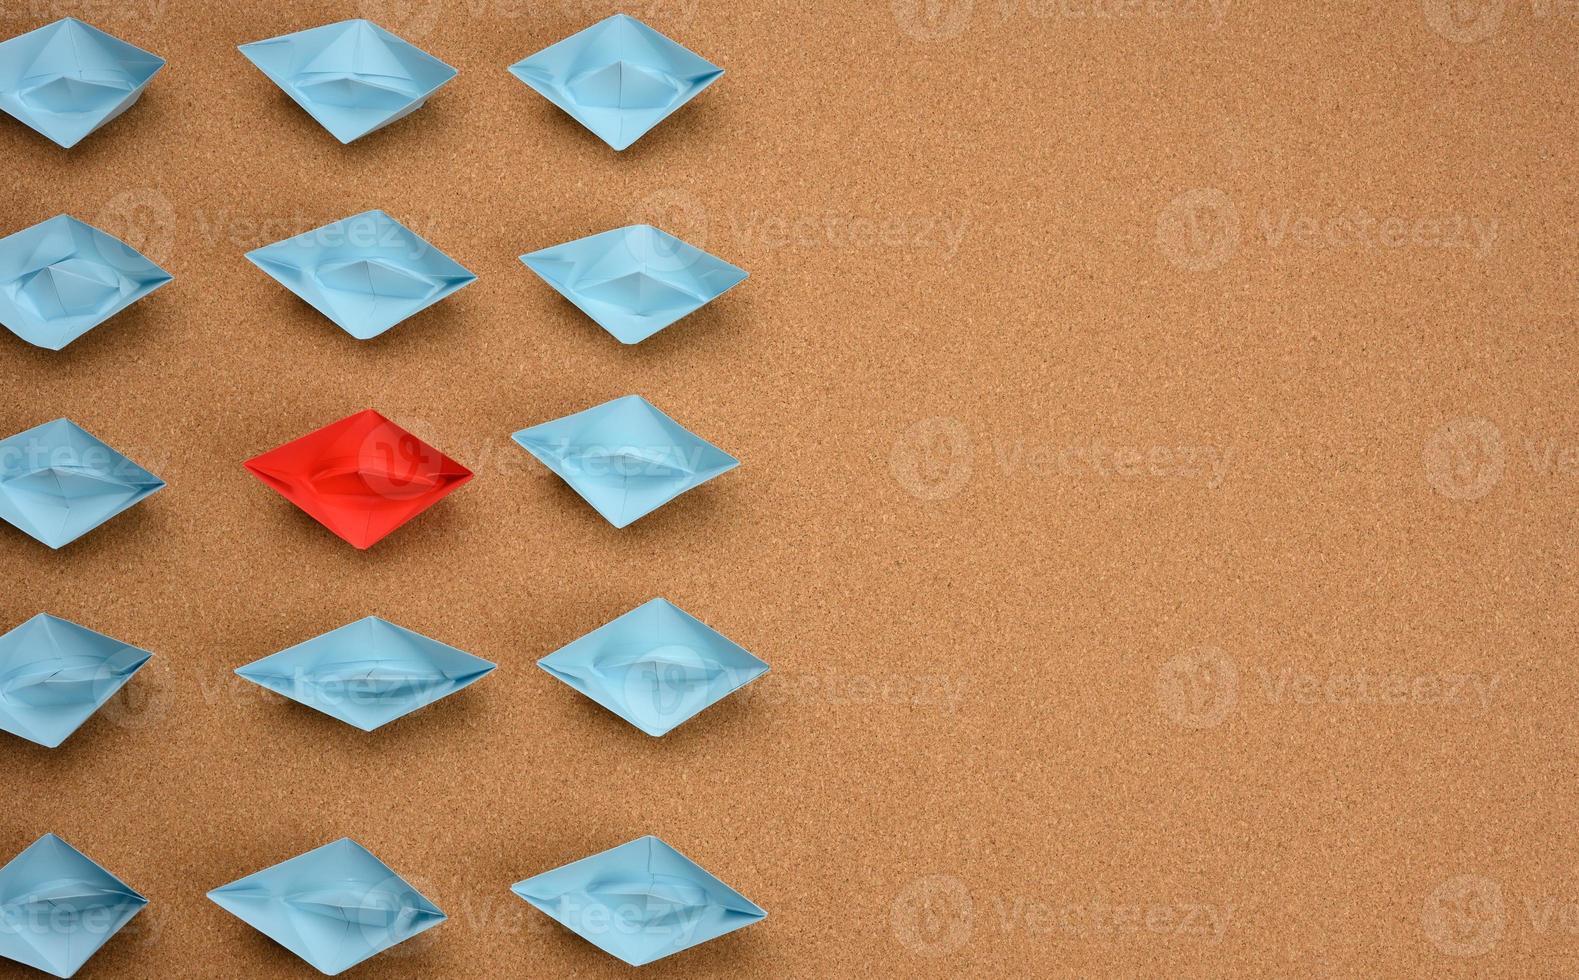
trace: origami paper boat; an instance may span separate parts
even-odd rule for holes
[[[342,539],[360,549],[366,549],[470,480],[472,472],[374,411],[364,410],[246,461],[245,466],[261,480]]]
[[[347,837],[208,892],[209,899],[291,951],[325,975],[335,975],[446,920],[445,913],[361,845]]]
[[[510,72],[581,123],[617,151],[623,150],[722,76],[724,71],[636,19],[618,13],[511,66]]]
[[[63,978],[70,978],[116,933],[148,904],[143,896],[54,834],[46,834],[0,869],[0,938],[0,956]]]
[[[762,920],[768,913],[657,837],[648,836],[522,881],[511,887],[515,894],[609,954],[638,967]]]
[[[653,737],[663,735],[769,670],[769,665],[665,599],[657,598],[619,617],[538,661],[539,667]]]
[[[235,672],[242,677],[365,731],[371,731],[458,691],[483,678],[497,665],[376,617],[367,617],[245,666]]]
[[[455,69],[369,21],[358,18],[239,46],[239,51],[342,143],[348,143],[417,111],[433,93],[457,74]]]
[[[248,259],[360,341],[380,335],[403,320],[475,281],[477,277],[383,211],[374,210],[337,221],[318,229],[247,253]]]
[[[0,108],[61,146],[69,148],[131,107],[166,61],[74,18],[67,18],[0,43]]]
[[[563,479],[615,527],[622,528],[683,493],[739,465],[739,461],[689,432],[640,396],[631,395],[514,433],[514,440]]]
[[[150,660],[150,653],[57,617],[41,613],[0,637],[0,729],[52,749],[60,745],[132,678]]]
[[[624,344],[636,344],[715,299],[747,278],[748,273],[650,225],[631,225],[523,255],[519,260]]]
[[[0,441],[0,518],[52,548],[61,548],[166,486],[163,481],[64,417]]]
[[[0,324],[30,344],[52,350],[60,350],[85,333],[173,279],[168,273],[120,240],[65,214],[0,239]]]

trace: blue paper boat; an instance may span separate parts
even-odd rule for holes
[[[556,473],[615,527],[624,527],[672,499],[739,465],[736,459],[694,435],[639,396],[632,394],[553,421],[518,431],[511,438]]]
[[[64,214],[0,239],[0,324],[30,344],[56,351],[173,279],[168,273],[117,238]]]
[[[0,108],[61,146],[69,148],[131,107],[165,63],[162,58],[122,41],[75,18],[66,18],[0,43]]]
[[[338,140],[346,144],[418,110],[432,94],[457,74],[455,69],[369,21],[358,18],[239,46],[240,51]]]
[[[247,258],[358,340],[376,337],[400,322],[475,281],[476,277],[428,242],[379,209],[340,220],[323,227],[247,253]]]
[[[769,665],[665,599],[657,598],[619,617],[540,660],[539,667],[650,735],[659,737],[768,671]]]
[[[652,226],[635,224],[523,255],[521,261],[624,344],[636,344],[699,308],[748,278],[748,273]]]
[[[54,420],[0,441],[0,518],[52,548],[59,549],[166,486],[163,481],[67,419]]]
[[[0,956],[62,978],[70,978],[116,933],[145,907],[148,900],[56,835],[47,833],[0,870]]]
[[[132,678],[148,661],[152,654],[68,621],[42,613],[0,637],[0,729],[52,749],[60,745]]]
[[[647,836],[512,885],[515,894],[609,954],[638,967],[762,920],[768,913],[657,837]]]
[[[489,674],[497,665],[376,617],[368,617],[242,667],[235,672],[246,679],[363,730],[370,731],[458,691]]]
[[[209,899],[280,944],[326,975],[336,975],[378,953],[441,923],[447,918],[441,910],[365,848],[350,839],[341,839],[209,892]]]
[[[722,76],[723,70],[632,17],[618,13],[511,66],[511,73],[555,104],[617,151],[623,150]]]

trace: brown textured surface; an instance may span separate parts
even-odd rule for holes
[[[6,233],[65,211],[127,237],[174,273],[175,282],[57,355],[0,335],[4,435],[65,414],[166,477],[169,489],[57,554],[0,526],[0,626],[48,610],[154,651],[156,661],[60,751],[0,743],[0,853],[56,831],[150,897],[152,906],[79,975],[301,977],[304,965],[204,899],[205,890],[345,834],[367,845],[452,914],[449,923],[355,970],[355,977],[621,976],[631,972],[513,899],[510,882],[646,833],[658,834],[770,910],[767,921],[644,970],[644,977],[1052,974],[1571,975],[1579,968],[1579,879],[1574,871],[1576,413],[1574,79],[1579,13],[1562,1],[1342,3],[931,0],[766,5],[678,1],[627,8],[729,70],[718,86],[618,155],[504,72],[510,63],[612,11],[598,3],[449,0],[355,4],[61,3],[0,2],[6,37],[73,11],[171,61],[137,107],[68,154],[10,120],[0,121]],[[662,740],[650,740],[535,669],[535,659],[656,594],[670,598],[773,663],[773,674]],[[478,472],[474,482],[365,554],[333,538],[245,473],[241,460],[364,407],[378,408]],[[370,736],[249,689],[231,668],[371,613],[503,664],[480,685]],[[377,341],[358,344],[246,262],[245,250],[374,206],[389,210],[482,278]],[[744,461],[741,469],[618,532],[508,441],[512,430],[635,391]],[[362,13],[409,37],[462,72],[417,115],[342,148],[234,51],[237,44]],[[519,265],[519,253],[646,218],[750,270],[751,280],[638,348],[621,347]]]

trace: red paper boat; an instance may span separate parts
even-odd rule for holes
[[[344,540],[361,549],[368,548],[472,478],[472,472],[373,410],[365,410],[255,457],[244,464],[257,477]]]

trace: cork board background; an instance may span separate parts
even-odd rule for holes
[[[618,9],[595,1],[435,0],[212,5],[191,0],[0,0],[5,37],[73,13],[170,60],[137,107],[69,152],[0,120],[5,234],[65,211],[124,237],[174,273],[174,282],[57,355],[0,334],[2,434],[66,415],[166,478],[170,488],[59,553],[0,526],[0,628],[46,610],[154,651],[154,662],[61,750],[0,743],[0,857],[56,831],[152,899],[149,908],[80,973],[83,977],[302,977],[306,966],[203,898],[206,890],[346,834],[369,847],[451,914],[448,923],[355,969],[353,977],[623,976],[632,972],[514,899],[509,883],[650,832],[661,836],[769,910],[767,921],[645,969],[644,977],[1573,975],[1579,968],[1579,852],[1576,848],[1575,498],[1579,489],[1574,124],[1579,8],[1562,0],[1399,0],[1393,3],[1146,0],[935,0],[786,4],[643,0],[627,10],[728,69],[723,81],[619,155],[506,73],[506,65]],[[648,738],[536,669],[537,657],[661,594],[769,660],[773,673],[661,740]],[[371,406],[474,469],[478,479],[364,554],[337,540],[243,471],[244,458]],[[232,668],[372,613],[502,664],[470,690],[369,736],[244,684]],[[481,276],[477,283],[377,340],[358,344],[243,259],[245,250],[379,206]],[[634,391],[743,461],[741,468],[618,532],[507,439],[513,430]],[[418,114],[346,148],[337,144],[235,51],[237,44],[360,14],[371,17],[461,70]],[[751,271],[744,286],[638,347],[623,348],[517,263],[519,253],[645,219]]]

